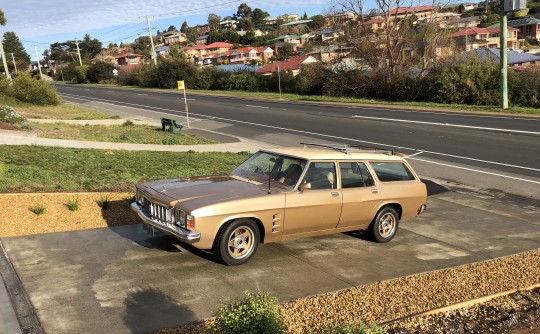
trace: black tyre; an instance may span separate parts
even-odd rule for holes
[[[247,262],[253,255],[255,253],[259,243],[260,233],[256,223],[250,219],[238,219],[228,224],[223,228],[219,232],[215,242],[213,252],[219,261],[227,265],[240,265]]]
[[[393,207],[387,206],[379,210],[379,211],[369,227],[369,233],[372,240],[376,242],[383,243],[390,241],[395,235],[397,231],[399,224],[399,216],[396,210]]]

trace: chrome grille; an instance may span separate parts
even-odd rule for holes
[[[143,206],[145,211],[154,218],[165,222],[174,223],[173,218],[174,217],[173,213],[173,209],[154,203],[150,201],[146,198],[144,198],[144,204]]]

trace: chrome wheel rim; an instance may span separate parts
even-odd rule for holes
[[[390,237],[394,232],[396,225],[396,220],[393,214],[389,213],[386,213],[380,218],[378,226],[378,230],[381,237],[386,238]]]
[[[252,229],[246,226],[240,226],[233,231],[230,235],[228,239],[227,250],[228,248],[229,255],[236,259],[241,259],[249,255],[253,249],[254,245],[254,233]]]

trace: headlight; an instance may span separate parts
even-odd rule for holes
[[[176,222],[175,224],[180,227],[190,230],[194,230],[195,229],[195,225],[194,216],[187,214],[183,211],[179,209],[175,208],[175,217]]]
[[[135,198],[137,203],[141,205],[144,205],[144,198],[141,191],[138,189],[136,189],[136,196]]]

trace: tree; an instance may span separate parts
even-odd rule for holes
[[[260,27],[265,25],[265,21],[264,19],[270,16],[270,14],[258,8],[256,8],[253,10],[252,17],[252,22],[255,27]]]
[[[168,29],[167,28],[167,32],[176,31],[176,27],[174,25],[170,25]]]
[[[310,25],[311,25],[312,29],[316,30],[320,29],[324,27],[326,23],[326,19],[321,15],[315,15],[310,18],[312,21]]]
[[[15,64],[17,69],[21,70],[22,69],[24,70],[29,67],[30,63],[30,56],[25,50],[17,35],[13,32],[6,32],[3,36],[3,41],[4,51],[6,55],[6,59],[8,63],[9,70],[12,71],[16,68],[15,67],[13,62],[13,58],[15,59]],[[12,57],[8,56],[13,52],[13,57]]]
[[[184,52],[180,46],[176,44],[170,44],[169,47],[169,54],[170,58],[177,60],[186,60],[186,56]]]
[[[68,63],[77,61],[76,46],[74,41],[66,41],[64,42],[56,42],[50,45],[50,49],[43,52],[44,60],[47,61],[54,60],[59,63]]]
[[[302,15],[302,20],[307,20],[308,18],[307,14],[305,11],[303,17]]]
[[[150,59],[151,57],[151,44],[150,37],[148,36],[140,36],[130,45],[133,50],[134,53],[143,55],[146,59]]]
[[[188,28],[189,30],[189,24],[188,26],[187,21],[184,21],[182,24],[180,31],[183,33],[187,33]]]
[[[91,39],[90,35],[86,34],[85,34],[84,38],[81,42],[79,46],[81,55],[81,57],[84,61],[88,62],[92,59],[102,51],[102,43],[97,39]]]
[[[236,17],[242,19],[251,19],[252,13],[252,9],[245,3],[241,3],[243,4],[240,4],[237,10]]]
[[[0,8],[0,25],[4,26],[7,22],[6,18],[5,17],[4,13]]]
[[[210,14],[209,15],[207,21],[211,31],[219,30],[220,28],[221,17],[216,14],[212,13]]]

